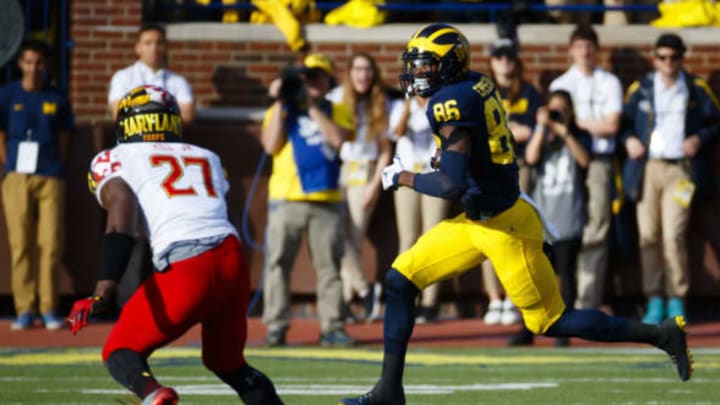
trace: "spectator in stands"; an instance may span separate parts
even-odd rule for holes
[[[22,330],[32,328],[34,312],[39,309],[45,327],[50,330],[63,328],[63,320],[56,315],[59,282],[64,245],[64,214],[65,192],[64,167],[74,122],[72,109],[66,94],[46,82],[49,53],[48,46],[44,42],[28,41],[21,46],[18,58],[18,65],[22,75],[21,80],[7,84],[0,89],[0,161],[4,166],[5,175],[2,184],[2,197],[11,255],[12,289],[17,317],[11,325],[11,330]],[[36,257],[39,275],[33,270]]]
[[[341,275],[343,283],[343,293],[346,315],[351,316],[350,304],[356,293],[363,301],[366,319],[379,316],[379,294],[380,284],[376,282],[371,286],[364,275],[362,250],[369,223],[380,195],[382,169],[391,162],[392,149],[388,135],[388,119],[390,104],[382,82],[381,74],[375,61],[368,53],[355,53],[350,59],[341,84],[328,94],[328,99],[334,103],[341,103],[354,113],[355,123],[354,136],[343,142],[340,152],[342,163],[340,180],[345,204],[345,251],[341,264]]]
[[[623,172],[626,196],[632,201],[638,201],[636,209],[640,241],[640,252],[643,280],[643,290],[648,299],[643,323],[660,323],[665,317],[685,316],[684,300],[688,290],[688,256],[685,236],[693,197],[706,197],[715,186],[711,176],[711,149],[708,145],[720,137],[720,106],[715,95],[704,80],[684,70],[682,64],[686,48],[682,39],[677,34],[663,34],[656,40],[653,59],[655,71],[630,86],[627,92],[624,117],[628,124],[624,129],[622,137],[628,156]]]
[[[572,99],[569,93],[563,90],[556,90],[550,94],[547,105],[537,110],[537,124],[525,151],[526,163],[537,168],[537,178],[532,195],[534,200],[549,222],[553,224],[557,233],[549,248],[551,261],[559,279],[560,291],[567,308],[572,308],[577,294],[576,275],[577,257],[581,247],[583,230],[586,220],[586,196],[584,184],[585,171],[590,163],[591,135],[578,127],[575,120]],[[524,327],[520,333],[511,338],[511,345],[531,344],[533,340],[533,334]],[[570,341],[565,336],[556,339],[556,346],[568,346]]]
[[[394,103],[390,120],[394,135],[397,136],[396,152],[407,165],[408,170],[418,173],[426,173],[435,170],[430,165],[436,153],[437,147],[432,135],[432,131],[425,114],[427,99],[418,96]],[[399,188],[393,192],[400,253],[408,250],[416,241],[418,237],[446,218],[449,206],[449,201],[443,199],[415,192],[408,188]],[[422,324],[436,321],[439,315],[439,306],[438,299],[440,283],[436,283],[423,290],[417,310],[416,322]]]
[[[117,110],[117,105],[120,99],[128,92],[135,87],[146,84],[156,85],[167,89],[177,100],[181,110],[182,119],[184,124],[191,124],[194,119],[194,104],[192,90],[187,80],[182,76],[167,69],[167,40],[165,28],[157,24],[142,25],[137,34],[137,41],[135,47],[135,51],[139,59],[133,64],[114,73],[111,80],[108,96],[108,108],[114,121]]]
[[[523,80],[523,64],[519,56],[518,44],[509,38],[501,38],[493,43],[490,50],[489,73],[501,95],[509,126],[513,136],[515,152],[518,159],[520,189],[525,193],[529,193],[531,189],[531,177],[529,167],[525,164],[524,157],[525,146],[531,135],[535,124],[535,118],[537,110],[542,104],[541,96],[533,85]],[[504,292],[490,260],[486,260],[482,265],[483,281],[489,300],[488,310],[483,318],[486,324],[511,324],[519,322],[521,318],[514,305],[508,298],[503,299]]]
[[[583,246],[578,259],[578,294],[575,306],[581,309],[589,309],[598,308],[603,302],[605,279],[608,263],[608,238],[611,220],[611,207],[612,187],[614,175],[613,160],[616,148],[616,136],[619,130],[622,107],[622,88],[620,82],[616,76],[604,70],[596,64],[596,55],[599,45],[596,32],[589,25],[578,25],[570,36],[569,51],[573,64],[570,69],[550,84],[550,91],[564,90],[571,94],[578,127],[592,134],[592,157],[587,171],[586,184],[588,191],[588,220],[583,233]]]
[[[266,236],[266,272],[263,289],[264,305],[263,319],[268,329],[266,343],[271,346],[285,345],[290,321],[290,275],[302,236],[306,232],[312,260],[317,276],[317,309],[321,324],[321,344],[328,346],[345,346],[354,344],[355,340],[345,332],[341,315],[342,297],[342,282],[340,276],[340,265],[344,244],[342,195],[338,183],[340,168],[339,149],[354,127],[352,112],[341,104],[334,104],[325,98],[334,81],[334,69],[331,61],[325,55],[314,53],[305,57],[301,71],[294,70],[270,84],[270,96],[278,97],[267,111],[261,133],[261,143],[266,153],[273,156],[273,167],[269,182],[269,209]]]

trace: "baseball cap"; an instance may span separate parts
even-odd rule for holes
[[[509,58],[516,59],[518,58],[518,51],[516,43],[512,39],[508,38],[500,38],[491,44],[490,49],[490,53],[492,57],[499,57],[504,55]]]
[[[313,69],[320,69],[330,75],[334,75],[334,67],[332,62],[326,55],[319,53],[313,53],[306,56],[303,63],[304,68],[308,70]]]
[[[657,40],[654,48],[657,49],[661,47],[666,47],[675,50],[678,54],[682,55],[685,53],[686,49],[685,45],[681,37],[676,34],[672,33],[665,33],[660,36]]]

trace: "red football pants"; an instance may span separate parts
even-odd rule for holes
[[[130,349],[148,357],[155,350],[166,345],[179,337],[197,323],[202,323],[202,357],[204,365],[213,372],[233,371],[246,363],[243,354],[247,336],[247,315],[250,279],[249,270],[237,238],[230,236],[218,246],[197,256],[173,263],[164,273],[154,272],[128,300],[103,349],[103,362],[113,352],[119,349]]]

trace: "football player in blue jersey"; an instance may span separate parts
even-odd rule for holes
[[[339,404],[352,405],[405,404],[402,382],[406,351],[413,330],[415,298],[421,290],[433,283],[456,276],[488,259],[494,264],[498,276],[508,295],[521,311],[525,324],[532,333],[555,337],[576,337],[603,342],[641,342],[651,344],[667,352],[675,363],[680,380],[689,380],[692,370],[683,317],[671,318],[658,325],[649,325],[609,316],[600,311],[565,309],[552,266],[543,252],[543,222],[533,202],[519,190],[517,165],[501,99],[493,83],[487,76],[469,70],[470,50],[465,35],[446,24],[431,24],[420,29],[413,34],[403,55],[403,72],[400,77],[402,90],[428,98],[427,115],[440,148],[439,169],[430,173],[418,174],[405,170],[398,156],[383,172],[383,188],[411,187],[418,192],[448,199],[461,199],[465,211],[456,217],[441,222],[420,237],[414,246],[397,257],[386,277],[386,309],[384,321],[384,353],[381,377],[372,390],[359,397],[341,400]]]

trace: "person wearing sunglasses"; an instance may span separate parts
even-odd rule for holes
[[[628,200],[637,202],[637,217],[643,285],[643,291],[648,300],[643,322],[660,323],[663,319],[685,315],[684,301],[689,287],[689,269],[685,233],[689,220],[692,200],[710,195],[714,183],[710,166],[712,149],[707,146],[720,137],[720,104],[704,79],[693,75],[682,68],[686,47],[681,37],[672,33],[660,35],[655,44],[653,58],[655,70],[629,86],[624,107],[624,126],[622,137],[628,156],[623,168],[624,192]]]

